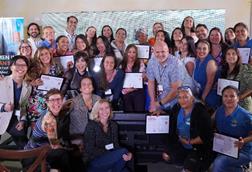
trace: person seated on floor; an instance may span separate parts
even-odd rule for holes
[[[216,157],[213,164],[213,172],[241,172],[244,170],[240,167],[243,165],[247,165],[252,159],[252,114],[243,108],[238,104],[239,100],[239,90],[232,86],[226,86],[222,91],[222,101],[223,105],[219,107],[216,111],[215,116],[215,121],[217,132],[221,134],[239,139],[239,141],[234,142],[235,146],[239,148],[239,154],[237,159],[221,154]]]
[[[178,104],[174,105],[172,111],[173,113],[170,117],[171,128],[170,143],[166,151],[162,155],[164,160],[174,163],[183,163],[183,167],[184,171],[200,172],[205,171],[208,169],[213,159],[212,144],[212,140],[213,134],[211,126],[211,119],[204,105],[198,102],[196,102],[191,90],[190,87],[184,86],[179,87],[177,92]]]
[[[84,136],[84,147],[86,156],[89,162],[88,171],[91,172],[102,172],[100,171],[106,172],[110,171],[111,172],[118,172],[127,171],[126,166],[126,162],[132,160],[132,154],[127,149],[119,147],[118,138],[118,128],[117,124],[113,121],[111,119],[113,115],[111,106],[109,102],[104,99],[100,99],[102,100],[97,101],[94,106],[91,113],[90,118],[91,119],[87,125]]]
[[[39,147],[43,145],[50,144],[51,148],[52,148],[49,152],[47,156],[47,161],[51,169],[57,169],[63,172],[68,172],[72,170],[75,164],[71,166],[72,163],[76,163],[78,159],[76,161],[75,157],[70,156],[70,154],[65,147],[69,147],[69,131],[70,117],[69,113],[72,107],[72,102],[70,101],[63,103],[63,96],[59,89],[50,89],[45,96],[45,98],[48,108],[45,114],[41,115],[37,121],[33,130],[32,135],[25,148],[27,150]],[[78,162],[82,162],[80,158]],[[30,163],[26,162],[25,164],[27,165]],[[81,169],[81,164],[80,167]]]

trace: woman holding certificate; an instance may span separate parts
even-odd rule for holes
[[[236,41],[233,46],[236,48],[238,48],[242,58],[244,58],[241,60],[245,63],[250,63],[248,64],[252,65],[252,39],[249,38],[249,30],[246,24],[241,22],[239,23],[237,23],[234,27],[235,34],[236,38]]]
[[[112,116],[112,109],[109,102],[104,99],[102,99],[95,103],[90,116],[91,120],[90,120],[86,127],[84,140],[85,146],[84,148],[89,162],[88,172],[100,172],[104,171],[105,172],[109,171],[114,172],[126,172],[128,171],[125,166],[127,161],[130,161],[132,158],[132,153],[128,152],[128,150],[119,146],[118,139],[118,127],[116,123],[111,120]]]
[[[124,75],[125,75],[123,71],[121,69],[117,69],[116,67],[117,65],[117,61],[115,55],[111,55],[107,54],[102,60],[101,65],[101,71],[95,75],[94,76],[96,83],[96,94],[110,101],[114,110],[118,110],[119,108],[119,100],[121,96],[121,92],[123,87]]]
[[[47,91],[45,90],[40,90],[39,87],[43,85],[43,81],[41,79],[41,75],[48,75],[57,77],[61,77],[63,75],[63,71],[61,70],[59,66],[55,65],[52,60],[51,52],[50,52],[49,48],[44,47],[40,47],[35,54],[33,65],[28,72],[28,76],[27,78],[30,82],[33,87],[32,93],[28,100],[29,102],[28,114],[28,118],[32,124],[32,126],[37,119],[38,119],[41,114],[45,112],[47,107],[45,102],[44,95],[45,95]]]
[[[239,99],[239,105],[247,110],[252,113],[252,96],[251,98],[252,90],[252,66],[247,64],[242,64],[241,62],[241,58],[237,49],[230,47],[232,48],[228,48],[225,54],[224,63],[222,69],[222,78],[238,81],[239,83],[239,92],[240,90]]]
[[[79,91],[81,79],[85,77],[86,76],[90,76],[90,74],[88,71],[88,65],[89,59],[88,55],[84,52],[82,51],[78,51],[74,56],[74,67],[68,70],[64,75],[65,80],[61,90],[63,94],[64,94],[66,99],[69,99],[77,96],[78,94],[79,96]]]
[[[145,108],[145,101],[145,96],[144,89],[142,88],[123,88],[122,90],[124,107],[124,111],[129,112],[144,112]],[[137,73],[141,73],[145,71],[145,66],[143,62],[142,64],[138,58],[137,47],[133,44],[129,44],[131,45],[128,45],[125,51],[124,56],[121,67],[122,67],[122,69],[126,74],[130,72]],[[139,81],[139,82],[143,80],[143,79]]]
[[[211,163],[213,158],[212,147],[212,137],[213,135],[211,125],[211,119],[205,107],[200,103],[196,102],[191,90],[190,87],[184,86],[178,88],[178,92],[177,96],[179,105],[175,105],[172,110],[174,114],[170,116],[171,126],[171,143],[169,144],[168,151],[163,154],[163,159],[167,161],[178,163],[183,163],[184,169],[186,171],[199,172],[206,171],[209,167]]]
[[[222,91],[222,99],[223,105],[217,109],[215,116],[216,129],[218,133],[227,136],[232,137],[238,140],[233,143],[227,140],[223,140],[224,144],[224,148],[228,144],[233,144],[235,148],[239,148],[238,159],[221,154],[217,156],[213,164],[213,172],[243,172],[241,165],[245,165],[249,163],[252,159],[252,114],[247,111],[238,105],[239,99],[239,93],[238,89],[232,86],[226,86]],[[231,151],[230,147],[227,151]],[[225,151],[225,148],[221,149]]]

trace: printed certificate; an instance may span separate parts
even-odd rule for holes
[[[59,89],[60,90],[63,83],[64,78],[58,77],[47,75],[41,75],[41,80],[43,81],[43,85],[38,86],[38,89],[41,90],[47,91],[53,88]]]
[[[136,45],[138,50],[138,58],[147,59],[151,58],[150,57],[150,46],[148,45]]]
[[[247,64],[248,64],[250,56],[250,53],[251,49],[249,48],[238,48],[238,50],[242,59],[242,63]]]
[[[169,116],[167,115],[163,116],[146,116],[146,133],[149,134],[165,134],[169,133]]]
[[[215,133],[214,135],[213,146],[213,150],[219,153],[220,153],[236,158],[238,158],[239,152],[238,147],[235,147],[234,143],[236,142],[234,141],[238,141],[238,139],[227,136],[221,134]]]
[[[230,86],[234,86],[235,88],[239,89],[239,81],[232,80],[226,79],[218,79],[217,94],[221,96],[222,94],[222,90],[226,87],[230,85]]]
[[[123,88],[143,88],[143,82],[142,73],[125,73],[124,84],[123,83]]]
[[[68,68],[68,64],[72,64],[70,63],[74,64],[74,58],[71,54],[71,56],[66,56],[54,57],[55,62],[63,67],[64,71],[66,71],[70,68]]]

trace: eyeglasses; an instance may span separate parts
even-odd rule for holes
[[[192,97],[193,95],[193,94],[190,86],[181,86],[179,87],[178,87],[177,91],[185,91],[191,95]]]
[[[179,91],[191,91],[191,90],[190,86],[181,86],[176,89]]]
[[[28,66],[25,64],[14,64],[15,68],[16,67],[24,68]]]
[[[29,46],[21,46],[21,49],[28,49],[32,47]]]
[[[61,102],[62,100],[62,98],[58,98],[54,99],[48,99],[47,101],[51,103],[57,102]]]

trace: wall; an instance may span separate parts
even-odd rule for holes
[[[236,23],[240,21],[245,22],[249,26],[251,25],[250,21],[251,7],[251,0],[177,0],[175,1],[169,0],[109,0],[46,0],[1,0],[0,3],[0,16],[7,17],[24,16],[26,24],[32,21],[39,22],[40,20],[40,14],[43,12],[59,12],[98,11],[121,10],[138,10],[177,9],[226,9],[226,27],[232,26]]]

